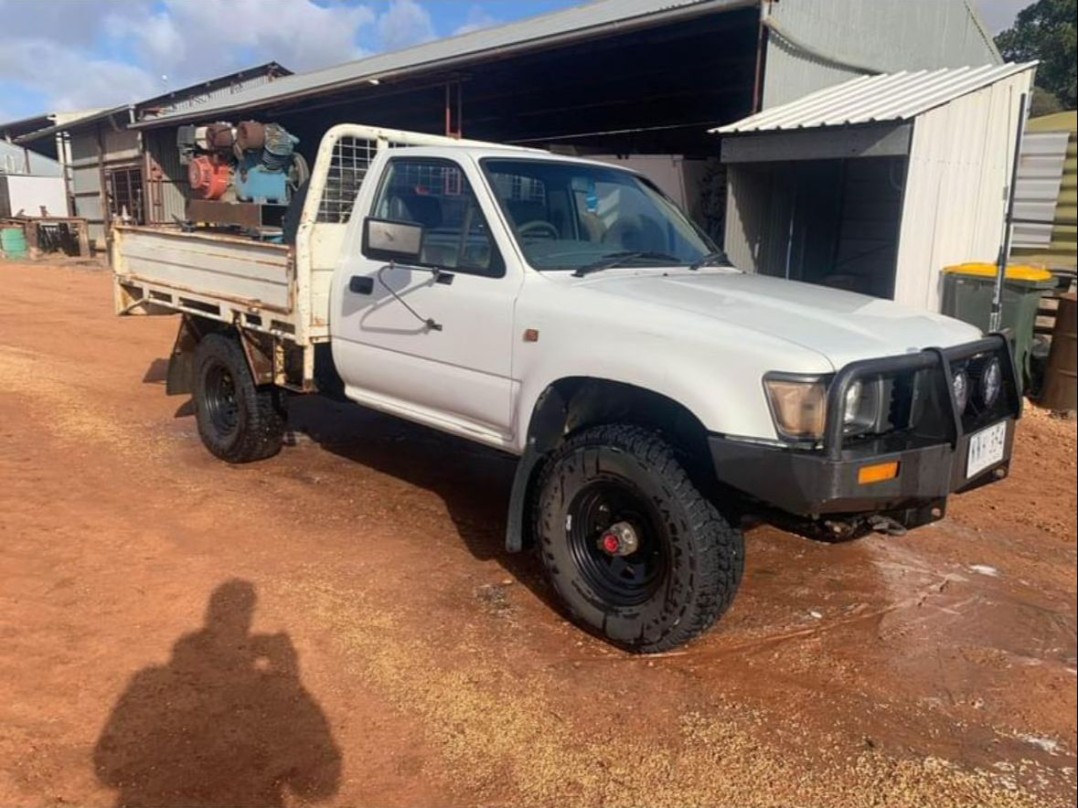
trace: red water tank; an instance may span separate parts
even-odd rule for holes
[[[215,200],[220,199],[227,190],[231,180],[231,167],[225,162],[216,160],[209,156],[202,155],[193,158],[188,165],[188,177],[191,190],[194,195],[202,199]]]

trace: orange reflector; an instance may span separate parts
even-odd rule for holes
[[[893,479],[898,476],[899,462],[891,462],[862,467],[858,471],[858,484],[865,485]]]

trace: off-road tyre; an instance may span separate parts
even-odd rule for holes
[[[551,584],[576,622],[621,648],[638,653],[657,653],[681,646],[708,630],[731,604],[742,577],[744,565],[744,538],[695,487],[671,447],[658,435],[638,426],[605,425],[586,429],[567,440],[542,469],[533,510],[536,545]],[[605,518],[640,525],[639,553],[647,553],[630,572],[614,569],[615,559],[599,546]],[[636,553],[621,559],[627,564]]]
[[[242,348],[236,339],[223,334],[209,334],[196,347],[194,398],[199,435],[204,445],[215,456],[230,463],[239,464],[265,459],[278,453],[282,445],[285,427],[285,417],[277,391],[271,386],[258,387],[254,383]]]

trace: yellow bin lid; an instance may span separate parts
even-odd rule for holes
[[[1040,267],[1013,264],[1008,266],[1005,274],[1006,279],[1030,282],[1040,282],[1052,280],[1053,276],[1048,270]],[[996,277],[998,270],[997,265],[987,263],[971,262],[946,267],[943,273],[980,277]]]

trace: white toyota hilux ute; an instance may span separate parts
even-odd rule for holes
[[[331,128],[319,148],[306,193],[296,193],[280,245],[213,230],[119,226],[111,247],[119,314],[183,314],[169,367],[168,393],[193,395],[201,438],[211,453],[236,464],[270,457],[281,448],[289,395],[315,392],[340,397],[520,456],[508,508],[507,550],[534,547],[569,614],[584,627],[631,651],[669,650],[708,630],[734,599],[744,565],[741,517],[755,513],[837,540],[875,531],[899,532],[942,518],[948,496],[1006,477],[1021,398],[1008,340],[954,320],[843,291],[739,272],[650,181],[623,168],[541,152],[354,125]]]

